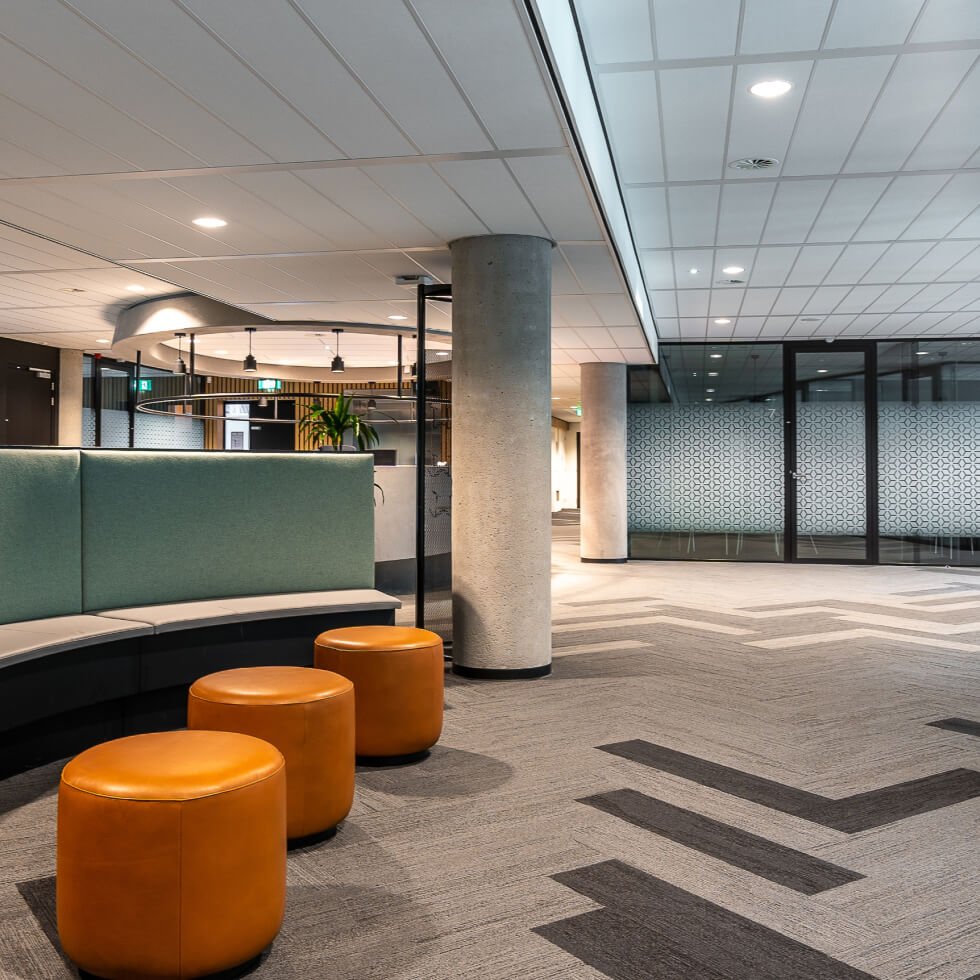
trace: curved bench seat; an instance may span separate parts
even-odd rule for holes
[[[350,625],[392,624],[400,600],[373,589],[340,590],[234,597],[115,609],[88,615],[71,615],[0,625],[0,778],[69,755],[99,742],[129,734],[179,727],[185,725],[187,686],[206,674],[235,667],[270,665],[312,666],[314,637],[325,630]]]

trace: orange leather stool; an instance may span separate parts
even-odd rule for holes
[[[354,794],[355,752],[355,705],[353,684],[343,676],[311,668],[283,666],[231,669],[205,676],[191,686],[188,701],[188,728],[242,732],[271,742],[285,756],[287,793],[287,834],[291,840],[329,833],[349,814]]]
[[[315,663],[317,667],[340,674],[353,682],[356,702],[356,756],[366,761],[409,761],[428,750],[440,737],[443,721],[444,675],[443,645],[439,636],[427,630],[392,626],[361,626],[329,630],[315,640]]]
[[[245,735],[219,732],[175,731],[132,736],[101,744],[80,754],[63,769],[59,791],[57,849],[57,917],[63,951],[83,970],[110,980],[199,977],[232,968],[257,956],[276,937],[284,913],[286,864],[286,786],[284,757],[271,744]]]

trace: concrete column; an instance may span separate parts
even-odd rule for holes
[[[621,363],[583,363],[581,367],[582,411],[581,442],[581,560],[593,562],[624,562],[627,556],[626,447],[626,365]]]
[[[463,238],[451,243],[453,295],[453,496],[452,507],[454,672],[465,675],[493,678],[543,676],[551,670],[551,514],[550,401],[551,241],[521,234]]]
[[[83,352],[79,350],[61,349],[59,353],[59,362],[57,392],[57,445],[62,446],[80,446],[82,438],[83,394]]]

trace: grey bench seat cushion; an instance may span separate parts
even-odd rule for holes
[[[154,628],[148,622],[131,619],[125,620],[97,615],[84,615],[78,614],[0,625],[0,667],[102,642],[152,634]]]
[[[375,610],[393,610],[401,607],[401,600],[373,589],[350,589],[312,592],[277,594],[192,601],[105,610],[100,615],[116,619],[150,624],[154,633],[162,633],[191,628],[221,625],[246,621],[306,615],[329,614]]]

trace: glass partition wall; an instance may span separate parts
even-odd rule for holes
[[[731,344],[663,344],[660,368],[629,368],[628,496],[631,558],[980,565],[980,341],[912,341],[881,343]]]

